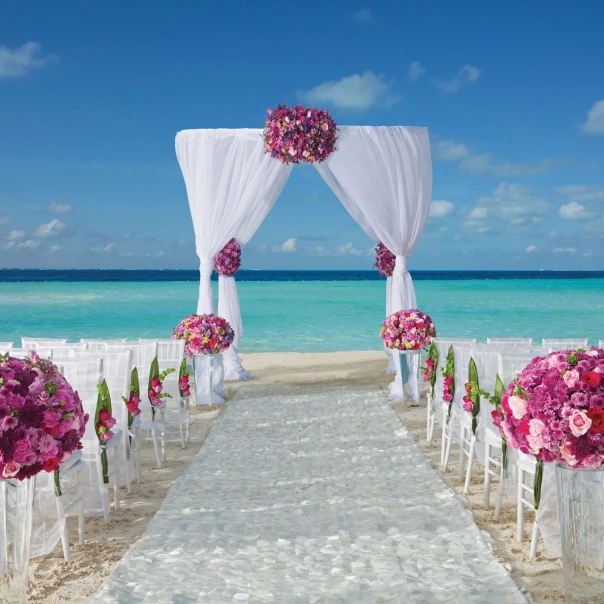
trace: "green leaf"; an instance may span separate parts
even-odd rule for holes
[[[534,479],[534,498],[535,510],[538,510],[540,504],[541,494],[543,475],[543,460],[537,459],[535,476]]]
[[[62,494],[60,483],[60,470],[58,469],[54,471],[54,480],[56,492],[58,496],[61,496]]]
[[[505,393],[505,387],[499,375],[497,373],[496,378],[495,387],[495,391],[494,395],[496,399],[498,399],[499,405]]]
[[[451,416],[454,396],[455,394],[455,362],[454,349],[453,345],[450,345],[447,356],[446,361],[446,366],[443,375],[447,376],[451,376],[452,382],[449,389],[452,399],[448,404],[448,409],[447,424],[449,424]]]
[[[470,383],[476,386],[476,389],[473,388],[471,399],[473,404],[472,415],[472,431],[475,436],[478,423],[478,417],[480,410],[480,395],[478,394],[479,384],[478,371],[474,359],[470,358],[468,370],[468,375]]]
[[[152,390],[152,380],[159,377],[160,374],[159,369],[159,365],[157,355],[153,360],[150,367],[150,371],[148,384],[147,395],[149,390]]]
[[[100,420],[99,421],[99,417],[101,410],[105,409],[109,410],[110,416],[112,416],[112,410],[111,399],[108,386],[107,385],[106,380],[103,380],[101,384],[97,385],[98,394],[97,399],[97,404],[95,414],[94,426],[96,432],[96,426]],[[97,436],[102,445],[103,443],[98,434],[97,432]]]
[[[109,482],[108,471],[108,462],[107,453],[106,449],[103,449],[101,453],[101,462],[102,466],[103,480],[104,484],[108,484]]]
[[[507,443],[506,439],[502,435],[502,459],[503,469],[504,473],[507,472],[508,459],[507,450]]]
[[[138,373],[137,367],[132,368],[131,377],[131,384],[130,389],[134,392],[136,396],[140,398],[140,389]]]
[[[434,342],[430,343],[428,358],[434,362],[434,369],[431,375],[430,382],[431,388],[431,392],[432,400],[434,400],[434,391],[437,377],[437,373],[439,356],[438,348]]]

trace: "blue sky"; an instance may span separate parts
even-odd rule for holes
[[[601,33],[604,5],[600,0],[494,3],[481,1],[383,2],[162,2],[45,2],[24,1],[3,4],[0,21],[0,267],[114,268],[196,268],[197,262],[185,189],[174,151],[174,135],[179,129],[211,127],[262,127],[267,107],[301,101],[329,110],[339,124],[426,125],[431,133],[434,178],[432,218],[408,265],[413,269],[604,269],[604,44]],[[311,166],[296,167],[273,211],[244,250],[243,268],[340,269],[371,268],[371,242],[350,217]]]

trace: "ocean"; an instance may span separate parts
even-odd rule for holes
[[[20,342],[21,336],[62,337],[75,341],[81,338],[150,337],[169,338],[174,325],[196,309],[198,284],[196,271],[34,270],[0,270],[0,341]],[[433,317],[439,336],[484,338],[512,336],[541,338],[564,337],[589,337],[592,345],[604,338],[604,272],[571,272],[533,271],[529,272],[413,271],[419,308]],[[385,316],[385,280],[375,271],[260,271],[240,270],[237,275],[244,329],[240,347],[241,352],[284,351],[381,350],[380,325]]]

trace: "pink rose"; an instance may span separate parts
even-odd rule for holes
[[[153,378],[151,384],[152,382],[152,386],[155,387],[159,385],[160,384],[160,380],[157,378]]]
[[[510,414],[513,412],[512,411],[508,403],[508,398],[510,398],[506,395],[504,395],[502,399],[501,404],[503,410],[506,414]]]
[[[469,401],[464,401],[463,406],[464,410],[467,412],[472,412],[473,410],[473,404],[471,400]]]
[[[108,409],[101,409],[101,410],[99,413],[99,420],[103,422],[110,418],[110,413]]]
[[[110,419],[105,420],[104,424],[107,428],[111,428],[115,426],[116,422],[116,420],[112,417],[108,418]]]
[[[512,413],[513,417],[516,419],[522,419],[526,415],[527,409],[527,402],[523,399],[517,396],[510,396],[507,401]]]
[[[108,441],[115,435],[109,430],[100,435],[100,439],[103,441]]]
[[[568,438],[564,441],[560,451],[560,456],[568,466],[575,466],[578,462],[574,455],[571,453],[570,446],[570,442]]]
[[[446,376],[444,380],[444,385],[448,387],[449,386],[451,385],[453,380],[452,376]]]
[[[602,464],[602,458],[598,455],[594,454],[590,454],[583,459],[581,463],[581,468],[591,468],[595,469],[599,468]]]
[[[577,409],[573,410],[569,419],[569,423],[571,431],[573,436],[577,437],[581,436],[586,433],[591,426],[592,421],[585,412]]]
[[[578,371],[574,370],[567,371],[564,375],[563,378],[566,384],[570,388],[574,388],[577,384],[579,382],[580,378]]]
[[[452,394],[444,394],[443,397],[443,401],[449,403],[447,402],[451,402],[453,399],[454,398],[450,395]]]
[[[17,462],[9,461],[4,467],[2,474],[3,478],[7,479],[15,476],[18,474],[21,467]]]
[[[526,440],[534,453],[538,453],[541,448],[545,446],[545,442],[544,438],[546,430],[546,426],[541,420],[535,419],[531,419],[529,425],[529,435],[526,436]]]

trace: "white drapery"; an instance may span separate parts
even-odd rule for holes
[[[264,153],[261,129],[202,129],[177,132],[175,144],[177,157],[184,177],[195,233],[196,249],[200,262],[200,287],[197,313],[202,314],[215,313],[214,295],[210,278],[214,265],[214,258],[233,236],[241,243],[247,242],[238,233],[245,234],[247,228],[242,225],[248,222],[259,226],[274,204],[287,180],[291,169]],[[229,285],[222,286],[227,298],[221,305],[222,316],[241,330],[241,321],[238,299],[228,295],[236,291],[233,278]],[[237,344],[224,358],[226,377],[244,372],[237,355]],[[222,391],[222,379],[216,383],[217,390]],[[241,335],[236,333],[237,343]]]
[[[427,128],[350,126],[339,128],[336,150],[326,161],[315,165],[320,174],[351,215],[372,240],[381,242],[397,257],[391,285],[391,312],[414,308],[417,304],[413,283],[407,268],[407,259],[419,239],[428,218],[431,201],[432,172],[428,132]],[[394,351],[393,357],[396,365],[396,377],[390,388],[390,396],[394,399],[402,399],[402,385],[398,352]]]

